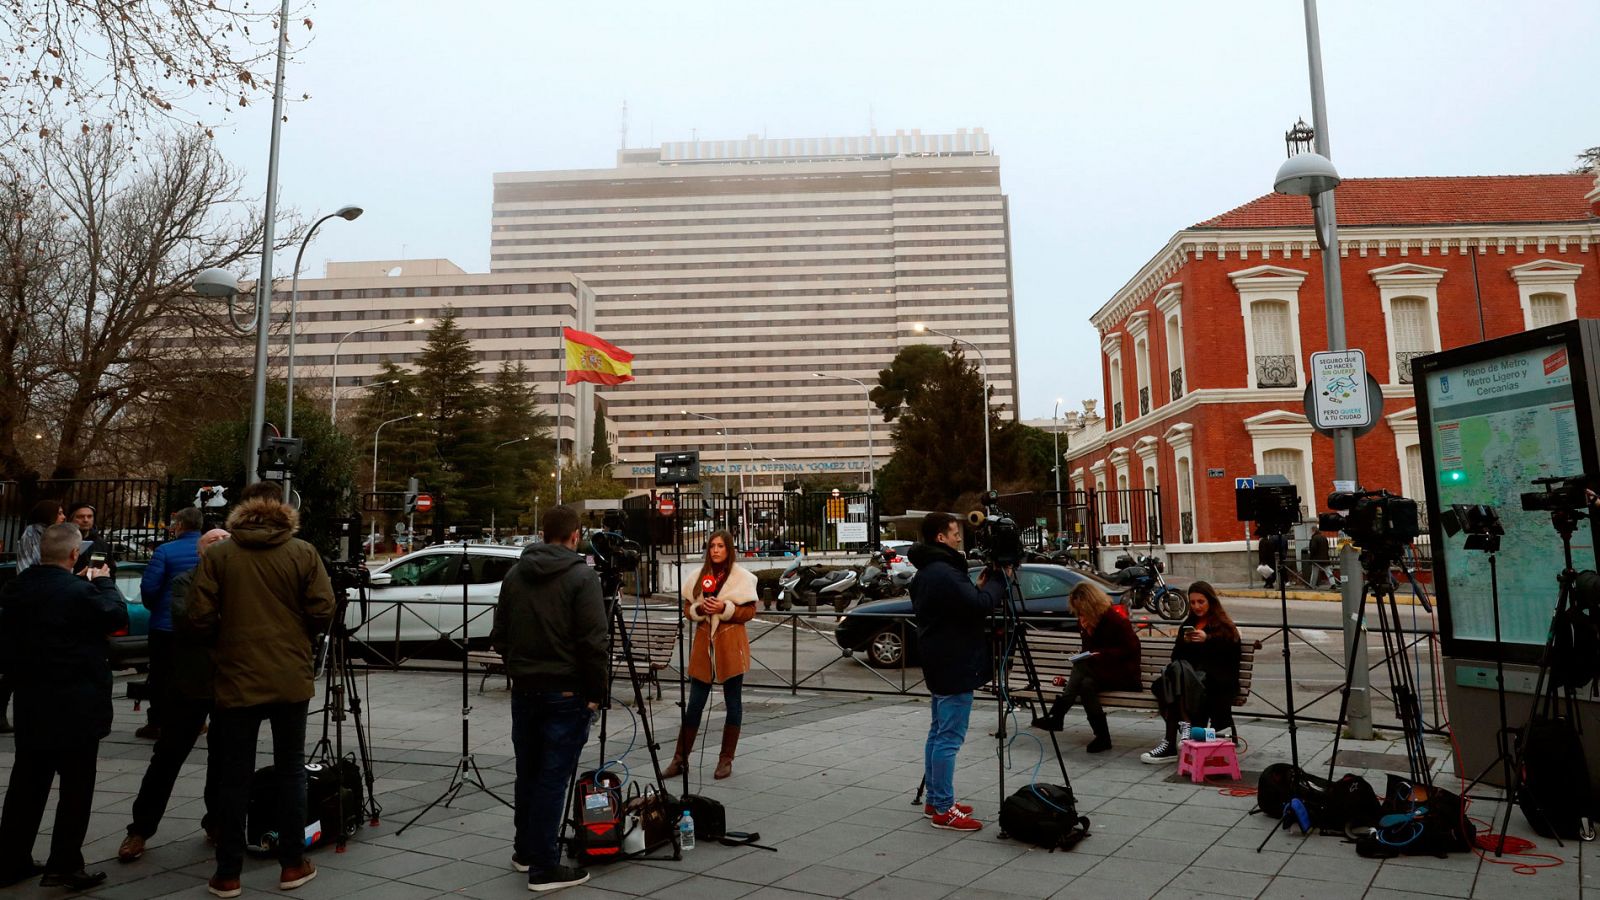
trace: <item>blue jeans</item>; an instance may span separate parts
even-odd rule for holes
[[[587,740],[592,714],[583,700],[571,692],[512,691],[512,735],[516,758],[514,854],[529,865],[530,878],[554,868],[560,862],[557,841],[563,816],[566,793]]]
[[[684,726],[696,728],[700,726],[704,710],[712,690],[712,684],[691,678],[688,704],[685,710],[683,722]],[[723,694],[726,714],[725,726],[739,727],[742,723],[742,688],[743,674],[727,679],[723,684]]]
[[[298,867],[303,861],[305,827],[307,823],[306,798],[305,741],[308,701],[213,710],[208,738],[209,761],[207,782],[216,784],[214,815],[217,823],[216,878],[238,879],[244,863],[246,813],[255,766],[257,741],[262,721],[270,722],[273,746],[274,796],[280,801],[277,812],[278,856],[281,867]]]
[[[938,812],[945,812],[955,804],[954,775],[957,755],[965,740],[973,701],[973,692],[948,695],[933,695],[931,699],[931,724],[925,748],[925,777],[927,802]]]

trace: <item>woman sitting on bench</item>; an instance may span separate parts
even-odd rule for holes
[[[1141,755],[1141,762],[1159,764],[1177,760],[1179,742],[1189,736],[1177,734],[1182,723],[1205,726],[1208,722],[1215,731],[1233,727],[1232,705],[1239,688],[1242,644],[1238,630],[1223,606],[1214,588],[1206,581],[1196,581],[1190,587],[1188,593],[1190,615],[1180,627],[1180,635],[1173,648],[1172,663],[1152,687],[1166,725],[1165,737],[1155,748]],[[1177,663],[1188,663],[1187,671]],[[1196,684],[1196,673],[1204,680]]]
[[[1074,659],[1070,678],[1057,677],[1056,684],[1065,688],[1053,703],[1047,715],[1034,718],[1032,727],[1053,731],[1063,730],[1065,713],[1077,702],[1081,702],[1095,738],[1085,748],[1091,753],[1103,752],[1112,746],[1105,714],[1097,695],[1103,691],[1136,691],[1140,689],[1140,642],[1125,614],[1113,609],[1113,603],[1104,591],[1086,580],[1074,587],[1069,596],[1069,610],[1078,617],[1082,639],[1083,654]]]

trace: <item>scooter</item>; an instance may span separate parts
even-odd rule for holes
[[[798,602],[814,609],[821,604],[830,604],[841,613],[855,600],[860,598],[859,574],[853,570],[843,569],[821,574],[815,567],[803,562],[803,558],[797,556],[779,577],[779,609],[788,609]]]
[[[909,591],[909,585],[915,574],[914,570],[903,568],[897,571],[893,570],[891,561],[883,552],[873,553],[871,561],[865,566],[859,578],[862,595],[865,600],[878,600],[901,596]]]
[[[1121,554],[1115,564],[1117,571],[1112,580],[1126,587],[1124,597],[1129,611],[1144,609],[1156,613],[1168,621],[1181,621],[1187,617],[1189,611],[1187,598],[1181,591],[1166,584],[1163,576],[1164,562],[1150,554],[1136,558],[1128,554]]]

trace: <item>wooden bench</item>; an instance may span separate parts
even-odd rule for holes
[[[1008,682],[1010,696],[1046,705],[1062,693],[1062,689],[1054,684],[1054,677],[1070,677],[1072,664],[1067,658],[1082,650],[1081,636],[1076,632],[1029,630],[1026,642],[1041,685],[1036,689],[1029,685],[1027,669],[1020,650],[1014,655]],[[1158,705],[1148,686],[1160,676],[1171,661],[1174,637],[1141,635],[1140,671],[1142,687],[1141,691],[1109,691],[1098,694],[1102,706],[1115,708],[1156,709]],[[1240,708],[1248,701],[1253,671],[1253,661],[1260,643],[1246,641],[1241,648],[1239,688],[1232,705]]]
[[[635,610],[624,609],[623,614],[635,669],[642,681],[653,687],[657,699],[661,699],[662,691],[658,673],[669,667],[676,652],[682,620],[674,610],[652,611],[646,608]],[[468,652],[468,662],[483,669],[479,692],[483,692],[488,678],[495,674],[506,675],[508,689],[510,682],[502,657],[493,650]],[[629,672],[628,658],[614,622],[611,631],[611,660],[613,677],[627,678]]]

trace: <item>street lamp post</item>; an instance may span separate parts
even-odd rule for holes
[[[731,459],[728,440],[730,430],[722,420],[716,417],[691,411],[683,408],[682,414],[714,422],[722,428],[721,434],[724,438],[724,495],[729,494],[728,473],[727,469],[731,466]],[[741,492],[743,492],[743,472],[741,468]]]
[[[983,411],[982,432],[983,430],[985,470],[985,489],[986,493],[992,490],[992,474],[991,467],[989,425],[989,384],[987,376],[987,361],[981,349],[971,341],[931,328],[920,322],[913,326],[914,332],[920,334],[926,333],[937,335],[966,346],[973,350],[979,357],[981,365],[980,371],[983,383],[982,399]]]
[[[337,420],[338,390],[338,361],[341,347],[344,341],[357,334],[406,325],[421,325],[426,321],[421,318],[412,319],[378,324],[349,332],[342,336],[336,343],[333,354],[331,378],[331,401],[330,418],[336,426]]]
[[[1321,255],[1325,293],[1325,312],[1329,351],[1347,350],[1334,191],[1340,180],[1331,160],[1316,0],[1303,0],[1313,121],[1315,152],[1291,156],[1280,168],[1274,183],[1276,192],[1310,197],[1314,215],[1314,228]],[[1343,623],[1346,657],[1353,660],[1347,719],[1350,738],[1364,741],[1373,737],[1366,647],[1355,627],[1364,593],[1356,548],[1347,545],[1341,553]],[[1358,479],[1353,430],[1346,428],[1333,429],[1335,480],[1356,484]]]
[[[496,452],[502,448],[509,445],[526,442],[530,440],[532,436],[524,436],[499,443],[493,448],[492,453]],[[491,503],[491,534],[494,539],[498,540],[497,523],[497,504]]]
[[[340,393],[346,395],[358,391],[396,385],[400,383],[400,379],[391,379],[360,385],[350,386]]]
[[[377,491],[378,453],[379,443],[379,436],[383,427],[389,424],[416,418],[421,418],[424,413],[418,412],[388,420],[378,425],[374,432],[371,492],[375,495]],[[376,539],[376,521],[374,517],[370,534],[369,543],[375,545]]]
[[[294,435],[294,388],[297,332],[298,278],[303,255],[312,237],[323,222],[336,217],[351,221],[362,215],[362,208],[355,206],[345,206],[333,213],[324,216],[316,221],[307,232],[298,248],[292,272],[291,289],[290,318],[287,349],[286,384],[285,435],[291,439]]]
[[[1059,442],[1060,432],[1060,421],[1059,414],[1062,398],[1057,397],[1052,417],[1053,422],[1054,452],[1053,464],[1057,521],[1057,541],[1058,543],[1063,529],[1063,521],[1061,483],[1060,477],[1062,461]]]
[[[839,375],[830,375],[819,372],[814,372],[814,377],[847,381],[855,384],[861,387],[867,395],[867,432],[869,476],[869,492],[875,492],[875,466],[873,440],[873,421],[872,406],[870,398],[870,386],[858,379],[851,377]]]

